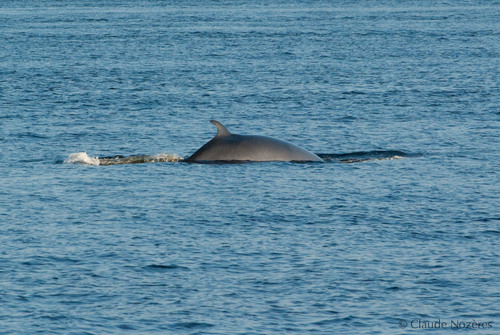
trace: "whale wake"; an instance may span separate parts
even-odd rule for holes
[[[112,165],[135,164],[149,163],[170,162],[175,162],[182,161],[184,158],[176,154],[161,153],[156,155],[140,155],[124,156],[116,155],[118,156],[100,157],[91,157],[85,152],[80,152],[78,153],[72,153],[64,160],[63,164],[76,164],[93,165],[97,166],[102,165]]]
[[[131,164],[184,162],[184,158],[176,154],[168,153],[162,153],[154,155],[141,155],[121,156],[121,155],[101,157],[94,157],[90,156],[85,152],[71,153],[63,162],[65,164],[78,164],[100,166],[116,165]],[[412,156],[404,152],[396,150],[378,150],[374,151],[367,151],[337,154],[320,153],[316,154],[325,162],[348,163],[357,163],[378,160],[393,160],[406,158]]]

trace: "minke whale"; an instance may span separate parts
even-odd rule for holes
[[[233,134],[223,125],[216,120],[209,121],[217,127],[217,135],[204,145],[188,158],[184,161],[189,162],[218,161],[245,161],[254,162],[277,161],[320,162],[324,161],[320,157],[300,147],[289,142],[265,136],[253,135],[243,135]]]

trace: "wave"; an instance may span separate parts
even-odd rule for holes
[[[184,161],[184,158],[176,154],[162,153],[155,155],[110,156],[106,157],[91,157],[85,152],[71,153],[63,162],[65,164],[81,164],[98,166],[101,165],[111,165],[134,164],[148,163],[169,162],[179,162]],[[405,158],[411,156],[403,151],[391,150],[386,151],[380,150],[374,151],[365,151],[339,154],[321,153],[316,154],[326,162],[353,163],[375,160],[389,160]]]

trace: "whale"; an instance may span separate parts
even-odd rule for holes
[[[185,160],[187,162],[211,162],[215,161],[222,162],[241,162],[245,161],[250,162],[260,162],[279,161],[290,162],[294,161],[299,162],[322,162],[323,160],[316,155],[296,145],[286,141],[270,137],[258,135],[243,135],[233,134],[222,124],[215,120],[209,121],[217,127],[217,133],[214,137]]]

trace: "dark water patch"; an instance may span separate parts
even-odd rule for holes
[[[332,324],[343,323],[350,323],[357,319],[357,317],[349,315],[350,316],[335,318],[330,318],[317,321],[313,322],[312,324],[319,326],[327,326]]]
[[[477,221],[484,222],[500,222],[500,217],[484,217],[486,218],[482,218]]]
[[[180,322],[172,325],[173,329],[184,330],[203,329],[214,327],[214,325],[210,323],[200,322]]]
[[[348,95],[364,95],[368,93],[362,91],[356,90],[352,90],[350,91],[346,91],[341,94]]]
[[[403,288],[401,288],[397,286],[393,286],[386,288],[386,290],[391,291],[399,291]]]
[[[377,150],[373,151],[366,151],[338,154],[316,153],[321,158],[326,162],[354,163],[375,160],[382,160],[399,159],[409,157],[410,155],[402,151],[394,150],[390,150],[386,151],[382,150]]]
[[[431,278],[427,279],[423,279],[415,282],[420,285],[424,285],[427,287],[433,287],[446,288],[459,287],[460,285],[459,283],[449,280],[438,278]]]
[[[81,260],[67,257],[47,256],[36,256],[32,258],[32,259],[24,261],[20,264],[30,266],[39,266],[57,263],[59,263],[76,264],[81,263]]]
[[[37,318],[44,319],[46,319],[52,321],[59,321],[67,319],[71,318],[70,317],[66,315],[59,314],[57,315],[42,315]]]
[[[496,235],[500,234],[500,231],[491,229],[487,230],[486,230],[482,232],[482,234],[491,235]]]
[[[150,264],[152,265],[145,266],[144,269],[151,271],[161,272],[163,271],[182,270],[189,270],[189,268],[187,267],[182,266],[174,264]]]
[[[39,158],[27,158],[19,160],[19,163],[37,163],[45,161],[47,159]],[[57,160],[56,163],[58,163]],[[59,162],[62,163],[62,161]]]
[[[40,139],[49,139],[50,137],[48,136],[33,132],[20,132],[22,133],[17,133],[15,136],[18,138],[23,138]]]

